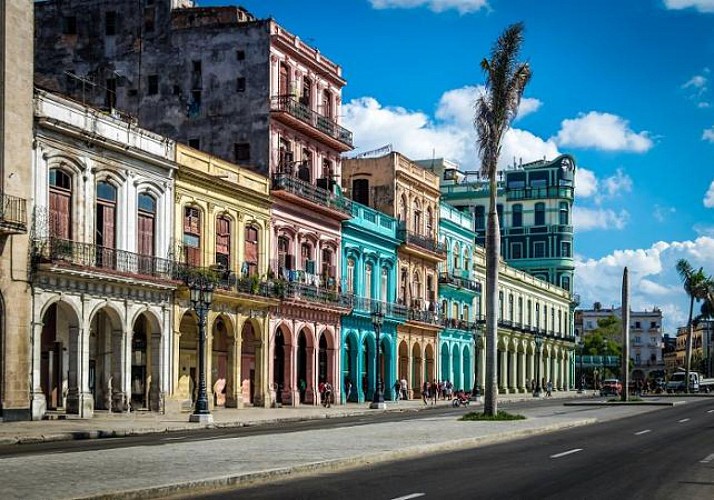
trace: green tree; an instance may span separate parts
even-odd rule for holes
[[[689,374],[691,367],[692,355],[693,321],[694,303],[706,299],[711,295],[712,285],[712,278],[705,275],[702,267],[696,271],[686,259],[680,259],[676,265],[676,269],[682,280],[684,289],[690,299],[690,303],[687,327],[688,327],[686,343],[685,364],[685,380],[689,382]],[[688,382],[685,389],[687,393],[690,391]]]
[[[496,177],[498,160],[501,154],[503,137],[517,113],[524,89],[531,77],[531,71],[528,63],[519,62],[518,58],[523,39],[524,25],[519,22],[508,27],[499,37],[492,48],[489,59],[482,59],[481,68],[485,75],[485,91],[476,99],[474,125],[478,134],[477,144],[482,174],[488,178],[490,191],[486,243],[486,372],[484,413],[493,416],[497,414],[496,345],[497,339],[498,277],[500,235],[496,203],[497,189]]]
[[[620,356],[622,352],[622,344],[620,340],[622,331],[622,320],[615,315],[611,315],[597,320],[598,327],[583,335],[584,349],[585,355],[603,355]]]

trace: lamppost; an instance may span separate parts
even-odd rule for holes
[[[532,397],[541,397],[542,390],[541,381],[541,377],[540,370],[542,358],[542,346],[544,340],[542,334],[538,333],[534,333],[534,338],[536,346],[537,359],[536,366],[536,387]]]
[[[199,332],[199,372],[198,393],[193,413],[189,417],[189,422],[194,422],[209,423],[213,421],[213,417],[209,409],[206,384],[206,329],[207,317],[213,297],[214,283],[205,276],[202,275],[187,279],[187,285],[189,289],[191,303],[193,308],[198,316]]]
[[[584,390],[583,384],[584,378],[583,364],[584,342],[582,339],[579,339],[577,344],[580,350],[579,363],[579,387],[577,393],[582,394]]]
[[[381,387],[380,372],[380,334],[383,323],[384,315],[381,311],[381,307],[378,305],[376,309],[371,314],[372,324],[374,328],[376,337],[375,367],[375,386],[372,403],[370,405],[370,409],[386,409],[386,405]]]

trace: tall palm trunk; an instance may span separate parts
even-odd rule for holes
[[[685,362],[685,392],[690,393],[690,388],[689,375],[691,367],[692,346],[693,334],[693,311],[695,298],[692,294],[690,298],[690,304],[688,322],[688,327],[686,343]]]
[[[497,193],[497,183],[494,175],[490,182],[489,207],[486,236],[486,364],[484,413],[488,415],[495,415],[497,411],[497,401],[498,387],[496,370],[497,342],[498,298],[498,280],[500,249],[500,231],[496,201]]]

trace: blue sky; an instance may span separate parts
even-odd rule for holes
[[[578,159],[575,248],[577,259],[576,289],[586,307],[595,301],[618,306],[622,267],[628,265],[633,283],[633,308],[661,307],[669,332],[686,321],[687,303],[673,265],[682,257],[714,274],[714,40],[714,0],[544,0],[300,0],[243,0],[242,5],[260,18],[270,16],[341,66],[348,85],[343,89],[343,124],[354,132],[357,152],[389,144],[414,159],[444,156],[459,161],[465,170],[477,168],[471,106],[476,90],[484,81],[478,65],[499,33],[512,22],[524,21],[526,28],[523,56],[534,70],[518,117],[504,142],[503,166],[521,158],[524,162],[568,152]],[[236,4],[230,1],[203,0],[200,6]]]

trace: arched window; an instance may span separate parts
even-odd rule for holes
[[[306,149],[303,149],[302,156],[302,161],[299,165],[297,174],[298,178],[306,182],[310,183],[312,177],[313,157],[312,152]]]
[[[259,229],[251,225],[245,226],[244,245],[244,258],[245,266],[247,269],[247,274],[251,276],[258,275],[259,263]]]
[[[421,235],[423,231],[422,224],[422,214],[420,206],[418,201],[415,201],[413,208],[413,230],[415,234]]]
[[[155,256],[155,240],[156,202],[155,198],[151,195],[147,193],[142,193],[138,195],[138,235],[137,250],[140,255],[151,256]]]
[[[448,301],[444,299],[441,303],[441,308],[442,314],[446,316],[448,313]]]
[[[113,185],[104,181],[99,181],[96,186],[96,203],[95,236],[95,245],[109,249],[114,249],[116,246],[116,222],[117,190]]]
[[[406,196],[402,195],[400,199],[399,206],[398,215],[398,219],[405,222],[405,224],[408,219],[408,213]]]
[[[49,172],[49,228],[51,237],[67,240],[72,239],[72,226],[71,222],[72,204],[72,177],[60,169],[51,169]]]
[[[523,325],[523,298],[519,296],[518,301],[518,321],[519,325]]]
[[[467,271],[471,271],[471,269],[470,248],[466,247],[463,252],[464,269]]]
[[[538,303],[536,303],[535,306],[535,315],[536,325],[535,323],[536,329],[540,329],[540,307]]]
[[[503,292],[499,290],[499,294],[498,321],[502,321],[504,317],[504,301]]]
[[[231,264],[231,221],[226,215],[221,215],[216,218],[216,232],[215,263],[224,269],[229,271]]]
[[[278,271],[283,279],[288,279],[289,275],[288,271],[294,270],[295,266],[294,257],[290,250],[290,239],[284,235],[278,237]]]
[[[312,87],[312,81],[309,77],[305,76],[302,82],[302,89],[300,97],[300,103],[309,108],[311,107]]]
[[[347,260],[346,268],[347,266],[347,275],[346,279],[347,287],[347,294],[354,294],[354,282],[355,260],[350,257]]]
[[[569,223],[569,210],[568,203],[566,202],[560,202],[559,207],[559,224],[562,225],[568,225]]]
[[[512,322],[514,321],[514,299],[513,294],[509,294],[509,321]]]
[[[523,223],[522,222],[522,215],[523,209],[522,204],[514,204],[512,207],[512,227],[522,227]]]
[[[434,219],[433,212],[431,208],[432,207],[427,207],[426,216],[426,235],[429,236],[435,236],[434,231]]]
[[[458,243],[455,243],[453,250],[453,269],[455,270],[460,268],[460,247]]]
[[[541,226],[545,225],[545,204],[541,202],[535,204],[534,225]]]
[[[201,266],[201,213],[199,209],[195,207],[187,206],[184,210],[184,217],[183,240],[184,254],[186,263],[190,265],[197,266]]]

